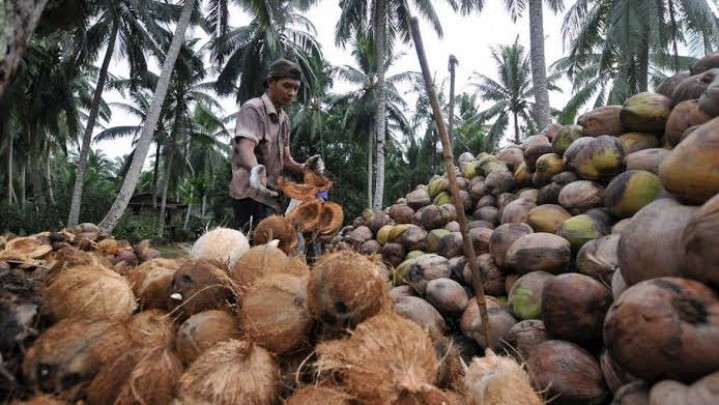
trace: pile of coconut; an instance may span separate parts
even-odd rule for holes
[[[396,312],[438,335],[449,335],[466,349],[469,337],[481,348],[511,355],[527,366],[535,390],[554,403],[606,403],[697,404],[719,403],[719,156],[719,53],[702,58],[690,71],[672,76],[653,91],[632,96],[624,105],[603,106],[579,116],[575,125],[553,125],[541,134],[527,137],[521,145],[508,147],[493,155],[465,153],[458,157],[457,179],[461,207],[468,217],[468,235],[477,253],[476,261],[489,302],[490,338],[485,340],[459,224],[446,175],[437,175],[381,212],[367,210],[334,238],[333,245],[348,247],[365,254],[379,254],[391,271],[391,292]]]

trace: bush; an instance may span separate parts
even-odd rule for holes
[[[64,227],[64,219],[66,214],[63,216],[56,207],[47,207],[41,208],[33,203],[26,203],[24,207],[17,205],[11,205],[3,201],[0,205],[0,233],[11,232],[20,235],[25,235],[37,233],[45,231],[57,231]]]
[[[127,210],[113,231],[115,238],[119,240],[126,240],[133,244],[137,243],[145,239],[153,240],[157,238],[157,216],[151,213],[142,213],[138,215],[134,215],[131,210]]]

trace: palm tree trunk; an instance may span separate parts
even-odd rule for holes
[[[84,181],[90,147],[92,139],[92,135],[99,112],[100,105],[102,100],[102,95],[108,74],[109,65],[111,61],[119,28],[119,22],[117,19],[113,25],[112,31],[110,35],[109,42],[98,77],[98,79],[94,93],[92,103],[82,141],[77,170],[74,185],[67,225],[69,227],[73,227],[79,223],[79,217],[82,200]]]
[[[668,7],[669,11],[672,34],[673,48],[674,55],[673,56],[674,70],[676,74],[680,71],[679,58],[677,40],[677,22],[675,16],[673,1],[669,0],[668,3]]]
[[[387,30],[387,0],[378,0],[376,3],[376,9],[374,29],[375,35],[375,44],[377,63],[377,104],[375,128],[376,136],[376,142],[375,146],[376,154],[376,169],[375,189],[372,207],[379,211],[382,207],[385,178],[385,140],[386,116],[385,111],[386,107],[385,86],[385,45]]]
[[[183,226],[183,230],[188,230],[190,215],[192,208],[192,203],[191,200],[188,204],[187,210]]]
[[[20,177],[20,184],[21,188],[20,193],[20,200],[21,206],[24,210],[24,208],[26,204],[26,176],[27,164],[27,160],[24,160],[21,166]]]
[[[153,169],[152,198],[153,208],[157,206],[157,189],[159,173],[159,163],[161,151],[161,145],[159,140],[156,145],[156,151],[155,155],[156,157],[154,162]]]
[[[13,204],[13,197],[14,193],[13,184],[13,165],[14,143],[14,136],[9,133],[8,155],[7,160],[7,196],[8,204],[11,205]]]
[[[55,206],[56,202],[54,194],[51,173],[51,154],[48,147],[44,164],[46,186],[48,199],[51,206]]]
[[[39,134],[34,133],[30,142],[31,147],[29,156],[30,162],[30,177],[34,204],[38,207],[43,208],[47,206],[47,202],[43,190],[42,181],[41,156]]]
[[[374,165],[373,164],[373,155],[374,151],[373,147],[374,131],[372,131],[373,133],[368,139],[368,163],[367,169],[368,173],[367,178],[367,207],[372,209],[373,205],[373,197],[372,199]]]
[[[643,39],[640,45],[639,52],[637,59],[637,84],[639,92],[644,92],[648,91],[649,60],[649,42],[648,34],[645,32],[643,35]]]
[[[518,114],[515,110],[513,113],[514,123],[515,139],[514,143],[518,145],[521,144],[520,134],[518,120]]]
[[[201,214],[201,220],[204,220],[206,210],[207,202],[207,198],[206,194],[203,193],[202,199]]]
[[[41,16],[47,0],[8,0],[3,2],[4,10],[3,28],[0,31],[0,98],[3,94],[9,84],[20,60],[21,60],[32,34]]]
[[[161,201],[160,206],[160,212],[158,222],[158,237],[163,237],[164,233],[165,225],[165,217],[167,209],[167,195],[170,181],[169,180],[173,163],[174,152],[172,148],[165,162],[165,168],[163,176],[163,185]]]
[[[548,92],[548,87],[544,46],[542,0],[529,0],[530,32],[530,54],[533,86],[535,91],[535,98],[534,113],[538,128],[540,131],[547,127],[551,121],[551,115]]]
[[[158,123],[175,63],[184,40],[186,31],[189,25],[191,14],[194,8],[195,0],[186,0],[162,69],[148,115],[135,151],[130,167],[115,201],[107,214],[100,224],[101,229],[111,233],[122,216],[137,185],[146,156],[154,134],[154,129]]]

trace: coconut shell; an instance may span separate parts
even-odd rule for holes
[[[391,303],[384,280],[380,275],[379,267],[377,263],[367,257],[351,251],[340,251],[323,255],[318,261],[310,274],[307,290],[309,311],[313,318],[317,319],[328,325],[344,327],[348,326],[352,327],[386,309]]]
[[[719,353],[715,350],[719,335],[719,301],[716,294],[706,286],[694,280],[669,277],[661,277],[639,283],[626,290],[614,303],[607,314],[604,326],[604,339],[606,347],[610,354],[624,370],[642,379],[653,382],[664,377],[686,382],[694,380],[719,369]]]
[[[491,254],[494,261],[501,269],[507,266],[507,253],[514,242],[523,236],[530,234],[533,232],[532,228],[526,224],[520,223],[514,224],[510,223],[501,225],[494,230],[490,239],[489,246],[489,253]]]
[[[439,278],[428,281],[425,293],[426,300],[443,314],[456,314],[464,311],[468,303],[469,298],[463,287],[457,282],[448,278]]]
[[[185,403],[209,403],[221,405],[239,404],[260,405],[273,403],[276,398],[277,383],[279,375],[279,369],[270,353],[259,346],[246,341],[235,339],[219,343],[201,355],[185,372],[178,383],[177,390],[179,399]]]
[[[542,315],[542,293],[546,282],[555,276],[544,271],[533,271],[518,278],[513,284],[508,296],[508,307],[513,314],[520,319],[524,320],[533,319],[541,319]]]
[[[679,84],[685,79],[691,76],[691,73],[687,71],[676,73],[676,74],[667,78],[659,84],[655,90],[656,93],[661,94],[667,97],[671,98],[674,91]]]
[[[684,275],[691,278],[704,282],[715,287],[719,287],[719,252],[715,249],[719,231],[718,225],[719,221],[719,193],[705,203],[702,207],[693,214],[688,224],[682,232],[681,241],[687,260],[687,264]]]
[[[225,263],[230,267],[243,255],[248,251],[250,247],[247,238],[242,232],[232,229],[218,227],[203,234],[193,245],[190,256],[193,260],[201,260],[199,259],[213,260]]]
[[[338,389],[334,388],[319,386],[309,385],[303,387],[298,390],[291,396],[285,400],[284,405],[351,405],[352,396]]]
[[[468,405],[501,405],[505,404],[528,405],[543,405],[541,398],[532,388],[529,376],[522,366],[509,357],[498,356],[488,349],[486,356],[475,358],[468,368],[464,383],[464,389]]]
[[[507,342],[510,347],[509,353],[514,355],[519,360],[523,362],[528,358],[531,351],[538,345],[548,339],[544,324],[541,320],[533,319],[520,321],[511,328],[508,335]]]
[[[127,277],[132,287],[133,292],[138,299],[140,308],[147,309],[167,309],[167,292],[171,285],[173,274],[181,266],[179,261],[171,259],[158,258],[143,263],[139,266],[130,270]]]
[[[373,317],[360,324],[352,335],[348,339],[325,342],[316,346],[319,357],[318,366],[320,370],[335,371],[341,375],[346,390],[361,401],[380,404],[399,403],[412,403],[400,401],[403,396],[419,394],[436,383],[439,366],[436,356],[428,355],[434,351],[432,341],[419,325],[395,314],[387,313]]]
[[[719,167],[716,163],[719,152],[719,118],[714,118],[696,129],[693,133],[675,147],[666,159],[660,165],[659,174],[664,188],[681,200],[700,205],[719,192]]]
[[[584,244],[577,254],[576,261],[576,265],[577,271],[593,278],[606,285],[610,284],[614,274],[618,269],[618,259],[617,252],[620,235],[613,232],[612,234],[592,240]]]
[[[674,147],[681,141],[683,133],[690,127],[703,124],[711,119],[710,115],[700,109],[698,100],[692,99],[683,101],[673,108],[666,125],[664,137],[666,141],[670,146]]]
[[[294,208],[287,216],[287,218],[298,231],[305,233],[314,232],[319,228],[323,204],[321,199],[312,199],[310,200],[305,200]]]
[[[622,106],[616,105],[609,105],[596,108],[579,116],[577,120],[577,124],[582,127],[583,136],[595,137],[602,135],[609,135],[618,136],[624,132],[624,125],[620,118]]]
[[[563,156],[564,161],[564,165],[568,170],[572,170],[582,179],[602,182],[606,181],[622,171],[623,171],[624,148],[621,142],[617,137],[605,135],[601,135],[595,138],[581,138],[571,144]]]
[[[643,207],[633,218],[626,230],[621,233],[618,248],[618,261],[623,277],[629,286],[651,278],[669,276],[678,276],[682,274],[687,265],[681,240],[682,232],[689,222],[696,208],[682,205],[670,199],[659,199]]]
[[[489,348],[495,350],[499,349],[505,344],[509,331],[517,322],[509,311],[496,305],[488,305],[487,308],[490,327],[490,341],[488,346],[483,330],[482,321],[477,303],[476,298],[472,298],[469,302],[460,319],[460,328],[463,334],[472,338],[484,349]]]
[[[308,201],[316,198],[316,194],[323,190],[316,185],[311,183],[297,183],[280,175],[278,179],[278,185],[284,194],[291,198],[303,201]]]
[[[252,234],[252,242],[253,246],[262,245],[266,244],[276,239],[279,240],[278,248],[282,250],[285,254],[289,254],[294,251],[298,244],[297,232],[291,222],[283,216],[277,215],[272,215],[260,221]]]
[[[605,187],[595,182],[587,180],[579,180],[570,183],[564,186],[559,193],[558,198],[559,204],[573,214],[580,214],[590,209],[603,206]]]
[[[183,322],[178,330],[176,343],[177,351],[183,363],[187,366],[203,353],[217,343],[234,339],[239,338],[240,334],[239,324],[231,314],[225,311],[217,310],[210,310],[197,313],[193,315]]]
[[[644,92],[635,95],[626,100],[620,113],[620,117],[626,129],[630,131],[661,134],[663,131],[672,106],[672,99],[656,93]],[[679,90],[680,85],[674,92],[675,93]]]
[[[636,170],[630,170],[619,175],[612,180],[604,191],[604,206],[608,208],[610,213],[614,216],[620,218],[631,217],[643,207],[661,196],[662,191],[661,181],[658,176],[648,171]]]
[[[662,161],[670,155],[671,151],[663,148],[651,148],[632,153],[626,156],[624,162],[626,166],[626,170],[643,170],[651,172],[655,174],[659,174],[659,167]]]
[[[196,261],[189,261],[182,265],[173,275],[173,280],[168,295],[168,306],[174,312],[178,310],[182,317],[190,316],[196,313],[212,309],[228,309],[234,304],[238,291],[234,284],[224,269],[220,267],[220,263],[207,260],[198,260]]]
[[[10,259],[23,261],[41,258],[49,253],[53,250],[51,245],[46,241],[40,238],[32,236],[27,237],[19,237],[12,239],[6,243],[4,249],[0,251],[0,260]]]
[[[544,393],[545,398],[553,398],[557,403],[578,404],[602,404],[609,392],[603,380],[603,376],[598,363],[588,352],[573,343],[556,340],[549,340],[540,344],[531,352],[526,364],[535,389]]]
[[[710,69],[701,73],[695,74],[685,79],[677,86],[672,94],[671,98],[673,107],[686,100],[699,99],[709,85],[719,73],[719,69]]]
[[[560,206],[555,204],[545,204],[536,207],[530,210],[527,217],[527,224],[529,224],[535,232],[555,233],[560,226],[564,221],[572,216],[567,210]]]
[[[137,304],[131,288],[127,280],[118,274],[102,266],[75,266],[64,270],[54,278],[43,290],[43,312],[49,315],[56,321],[67,318],[83,318],[97,320],[123,321],[129,318],[136,308]]]
[[[517,198],[508,204],[502,211],[501,222],[502,224],[511,223],[526,223],[529,212],[537,206],[534,202],[521,198]]]
[[[552,273],[562,273],[571,259],[571,251],[569,242],[563,238],[554,234],[544,233],[531,233],[516,240],[511,246],[507,252],[507,265],[520,275],[535,271],[546,271]]]

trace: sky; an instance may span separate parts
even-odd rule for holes
[[[474,92],[471,77],[475,71],[496,79],[496,65],[491,57],[491,48],[500,45],[509,45],[518,37],[519,43],[525,46],[525,51],[529,53],[529,28],[528,11],[523,18],[513,22],[506,11],[502,1],[487,1],[481,14],[474,13],[465,17],[455,13],[442,1],[432,1],[444,29],[444,36],[440,39],[431,26],[420,18],[420,28],[429,67],[439,84],[445,83],[445,94],[449,94],[448,57],[453,54],[457,59],[455,93]],[[326,59],[333,65],[354,64],[350,48],[342,49],[334,46],[334,30],[340,14],[339,0],[322,0],[306,14],[317,30],[317,37]],[[544,6],[545,57],[548,66],[563,55],[563,46],[561,34],[562,14],[556,15]],[[406,54],[389,70],[388,74],[404,71],[421,71],[414,46],[402,45],[397,50]],[[93,145],[112,159],[130,153],[132,141],[128,139],[104,142]],[[565,80],[560,86],[565,89],[564,93],[550,92],[550,104],[560,109],[570,97],[570,84]],[[138,124],[138,120],[114,110],[109,126]],[[230,24],[234,26],[246,25],[251,18],[238,9],[233,9]],[[112,73],[127,77],[126,61],[115,59],[109,69]],[[225,116],[237,109],[233,96],[221,100]],[[350,89],[347,83],[335,83],[333,91],[341,92]],[[106,101],[121,101],[119,95],[109,92],[106,96]],[[574,1],[568,0],[564,4],[569,7]],[[412,106],[411,96],[407,95],[407,99]]]

